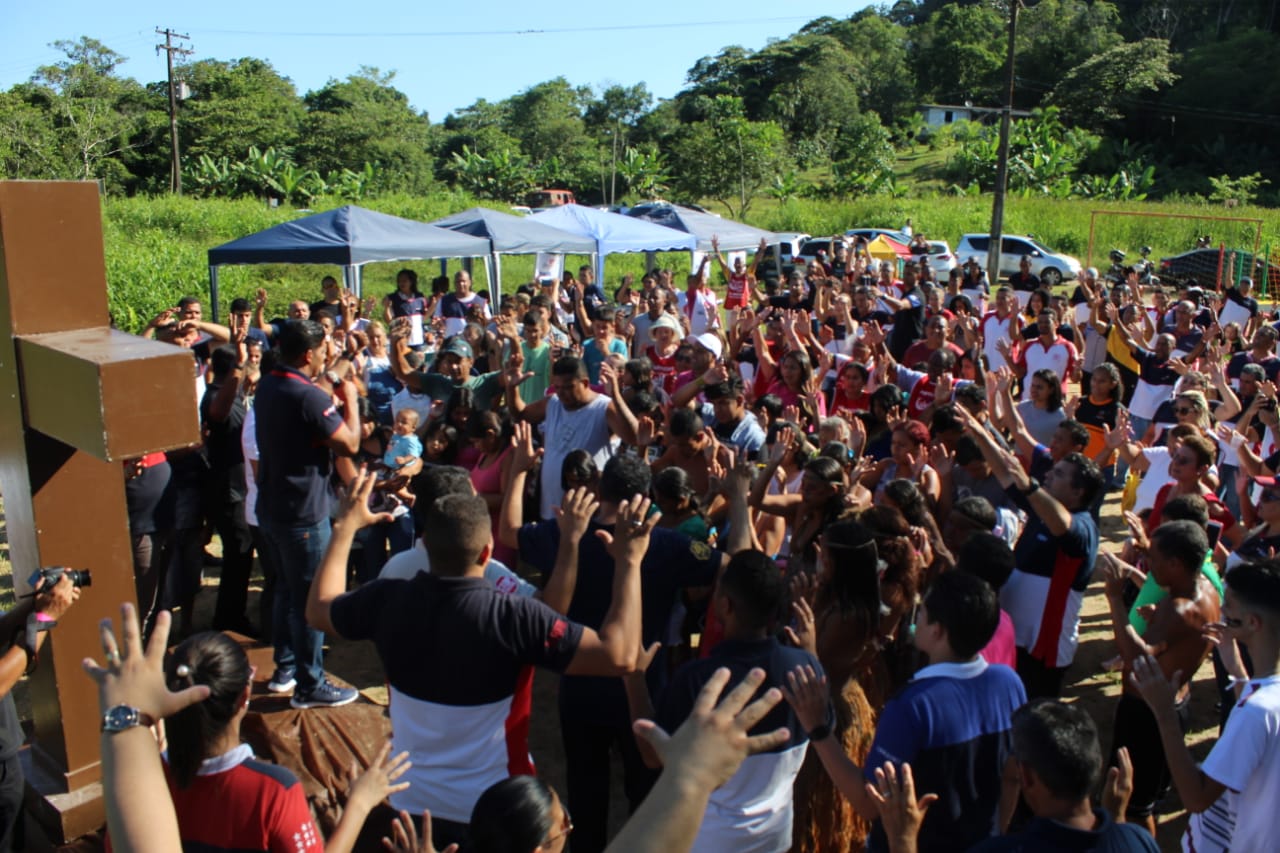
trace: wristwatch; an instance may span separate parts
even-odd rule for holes
[[[832,727],[830,723],[824,722],[824,723],[806,733],[807,738],[811,741],[816,743],[825,739],[832,734]]]
[[[150,727],[156,722],[150,715],[146,714],[131,706],[120,704],[108,709],[102,718],[102,733],[116,733],[140,726]]]
[[[1023,496],[1029,496],[1037,491],[1041,489],[1041,484],[1037,479],[1031,478],[1028,486],[1024,489],[1019,490]]]

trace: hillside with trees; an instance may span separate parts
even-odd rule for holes
[[[663,197],[714,202],[740,217],[761,197],[837,199],[869,194],[914,195],[925,191],[902,167],[903,152],[930,151],[931,190],[974,195],[991,189],[996,138],[993,125],[960,121],[940,128],[926,126],[921,105],[999,107],[1003,101],[1008,0],[900,0],[841,19],[820,17],[789,36],[762,46],[730,45],[693,63],[684,90],[659,102],[642,82],[594,89],[555,77],[496,102],[480,100],[434,122],[396,88],[395,72],[367,67],[303,93],[267,58],[199,59],[180,66],[179,77],[189,91],[178,111],[186,193],[219,197],[272,197],[298,205],[323,195],[355,200],[393,192],[424,194],[449,188],[494,201],[518,203],[536,186],[566,187],[592,204]],[[1280,0],[1025,0],[1017,28],[1015,108],[1029,113],[1015,123],[1010,176],[1011,190],[1028,195],[1114,199],[1160,198],[1276,204],[1280,100]],[[56,44],[66,57],[0,94],[0,162],[6,177],[99,179],[110,195],[154,194],[169,189],[168,91],[165,82],[142,83],[117,73],[124,57],[88,36]]]

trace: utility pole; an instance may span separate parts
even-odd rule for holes
[[[174,53],[185,56],[192,54],[193,50],[173,45],[173,39],[189,41],[190,36],[177,33],[167,28],[163,30],[157,28],[156,33],[165,37],[165,44],[156,46],[157,53],[163,50],[166,54],[169,103],[171,154],[171,191],[178,195],[182,194],[181,164],[178,139],[177,116],[177,92],[174,77]]]
[[[997,163],[988,254],[988,280],[993,288],[999,279],[1003,230],[1004,206],[1007,189],[1010,129],[1014,95],[1016,33],[1018,13],[1022,4],[1021,0],[1010,0],[1009,34],[1006,64],[1006,98],[1001,120],[997,158]]]

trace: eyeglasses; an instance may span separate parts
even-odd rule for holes
[[[563,820],[559,832],[548,837],[542,846],[546,847],[560,839],[568,836],[574,831],[574,826],[568,809],[564,807],[563,802],[561,803],[563,815]]]

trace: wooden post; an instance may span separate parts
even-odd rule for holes
[[[84,656],[102,657],[96,626],[103,617],[118,615],[118,604],[135,598],[130,540],[121,459],[188,445],[200,440],[192,356],[181,349],[109,329],[100,204],[95,182],[0,182],[0,477],[16,594],[29,594],[28,576],[40,566],[61,565],[92,570],[93,583],[50,636],[30,684],[35,733],[26,764],[29,809],[57,844],[103,825],[98,747],[100,723],[96,689],[79,667]]]

